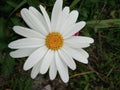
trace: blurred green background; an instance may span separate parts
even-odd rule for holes
[[[42,76],[43,75],[38,75],[37,79],[31,80],[30,75],[31,70],[27,71],[23,71],[23,65],[25,61],[26,58],[18,59],[14,59],[9,56],[9,52],[12,50],[7,47],[8,43],[19,38],[23,37],[19,36],[13,32],[12,28],[15,24],[16,25],[26,26],[20,15],[20,10],[25,7],[28,8],[29,6],[33,6],[37,8],[39,11],[38,5],[43,4],[41,5],[45,6],[49,14],[50,15],[51,15],[51,11],[54,4],[55,0],[0,0],[0,90],[120,90],[120,0],[64,0],[64,6],[70,6],[71,11],[72,10],[74,9],[79,11],[79,16],[78,21],[83,20],[87,22],[87,24],[83,30],[78,33],[81,35],[89,36],[93,38],[94,38],[95,42],[89,48],[85,48],[90,55],[89,59],[89,63],[90,64],[86,65],[76,62],[77,66],[77,68],[75,71],[69,70],[70,75],[70,79],[69,83],[65,84],[60,80],[59,76],[53,81],[49,81],[48,73]]]

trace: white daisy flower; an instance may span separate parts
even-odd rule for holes
[[[78,11],[74,10],[70,12],[70,11],[69,7],[64,7],[62,10],[63,0],[56,0],[56,1],[52,10],[51,21],[45,9],[41,4],[40,7],[42,14],[37,10],[33,7],[29,7],[29,9],[25,8],[21,10],[21,13],[22,17],[26,23],[30,28],[28,28],[20,26],[14,26],[13,29],[16,33],[24,37],[25,38],[21,39],[12,42],[7,46],[12,49],[18,49],[16,50],[11,52],[10,54],[13,58],[17,58],[28,57],[25,63],[23,68],[24,70],[28,70],[32,68],[31,77],[34,79],[39,73],[41,74],[45,74],[48,70],[49,68],[49,76],[51,80],[55,79],[58,70],[58,72],[63,82],[67,83],[69,80],[68,67],[73,70],[77,69],[76,68],[76,65],[74,59],[82,63],[87,64],[88,62],[88,58],[89,56],[87,52],[82,49],[86,47],[87,47],[92,43],[95,41],[91,38],[90,37],[78,36],[73,36],[73,35],[84,27],[86,23],[82,21],[76,23],[78,16]]]

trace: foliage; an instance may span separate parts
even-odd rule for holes
[[[70,6],[71,10],[75,9],[79,11],[79,17],[78,21],[83,20],[87,21],[87,25],[83,30],[79,32],[80,35],[84,35],[93,37],[95,39],[95,43],[89,48],[85,49],[89,52],[90,56],[89,59],[89,63],[88,65],[84,65],[80,63],[76,62],[78,67],[77,68],[74,72],[70,70],[70,80],[68,84],[67,85],[60,82],[59,77],[55,80],[51,82],[48,78],[48,75],[43,77],[42,77],[44,81],[40,80],[41,84],[40,84],[43,89],[45,85],[49,84],[51,85],[53,89],[64,90],[68,89],[69,90],[111,90],[116,89],[114,90],[119,90],[120,86],[120,33],[120,1],[118,0],[64,0],[64,5]],[[27,26],[26,25],[23,21],[20,15],[20,10],[25,7],[28,8],[29,6],[33,6],[39,9],[37,5],[41,4],[46,7],[47,11],[48,11],[49,15],[51,15],[51,11],[55,0],[1,0],[0,3],[0,90],[5,90],[9,89],[16,90],[34,90],[38,89],[35,86],[36,82],[30,78],[30,71],[26,72],[22,70],[22,67],[25,59],[14,59],[9,56],[9,52],[12,51],[7,47],[8,43],[21,37],[13,33],[12,27],[15,25]],[[65,88],[64,89],[60,89],[60,85]],[[41,90],[40,87],[39,90]]]

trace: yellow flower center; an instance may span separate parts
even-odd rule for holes
[[[52,50],[56,50],[60,49],[63,45],[64,41],[62,35],[60,33],[56,32],[53,32],[49,33],[46,37],[46,41],[45,42],[47,47]]]

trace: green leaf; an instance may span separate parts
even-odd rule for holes
[[[4,61],[2,65],[2,74],[4,77],[8,77],[13,71],[15,63],[15,60],[9,56],[9,55],[8,53],[5,57]]]
[[[2,50],[7,47],[7,45],[4,41],[0,39],[1,43],[0,41],[0,50]]]
[[[5,43],[5,37],[6,39],[5,34],[5,19],[1,18],[0,19],[0,50],[1,50],[7,46]]]
[[[4,63],[3,62],[2,52],[0,52],[0,64]]]
[[[29,6],[33,6],[37,8],[40,4],[40,1],[38,0],[27,0],[27,4],[28,2]]]
[[[10,13],[9,18],[14,12],[15,14],[15,10],[16,11],[22,6],[26,3],[26,0],[23,0],[20,4],[19,3],[17,7],[16,5],[16,8]]]
[[[4,38],[4,33],[5,21],[3,18],[0,18],[0,39]]]
[[[89,83],[85,86],[84,90],[89,90]]]
[[[74,0],[70,6],[71,9],[73,9],[76,4],[79,4],[77,3],[81,1],[79,0]]]
[[[94,28],[103,28],[116,27],[120,27],[120,19],[109,19],[107,20],[99,20],[87,21],[87,26]]]
[[[28,78],[25,83],[25,85],[24,90],[31,90],[32,88],[32,81],[34,81],[30,78]]]
[[[24,23],[20,21],[22,20],[20,19],[15,17],[11,17],[13,18],[10,18],[11,22],[15,25],[25,26],[24,25]]]
[[[6,1],[6,3],[12,7],[14,7],[14,9],[17,5],[15,2],[11,1]]]

